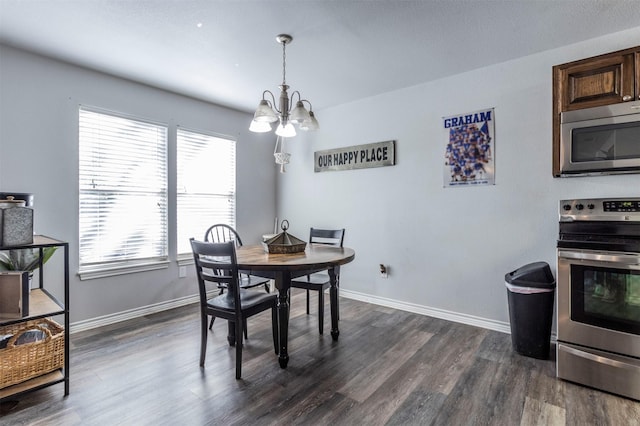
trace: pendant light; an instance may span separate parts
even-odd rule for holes
[[[288,92],[289,87],[286,83],[286,45],[292,42],[292,37],[287,34],[281,34],[276,37],[277,42],[282,45],[283,53],[282,52],[283,62],[282,84],[278,86],[280,90],[279,102],[276,104],[275,97],[271,91],[267,90],[263,92],[262,98],[254,114],[249,130],[255,132],[268,132],[272,130],[271,123],[279,122],[275,131],[276,135],[284,138],[296,136],[296,130],[294,124],[298,125],[301,130],[317,130],[319,127],[318,122],[313,113],[311,103],[305,99],[301,99],[300,91],[294,91],[290,98]],[[291,110],[296,94],[297,98],[295,105]],[[306,109],[305,103],[309,105],[309,110]]]

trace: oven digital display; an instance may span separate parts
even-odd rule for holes
[[[640,212],[640,201],[613,201],[607,201],[603,202],[603,208],[605,212]]]

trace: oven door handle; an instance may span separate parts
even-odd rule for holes
[[[640,265],[640,256],[636,255],[616,254],[593,253],[559,250],[557,256],[568,259],[585,260],[606,262],[630,265]]]
[[[608,355],[608,357],[600,356],[582,351],[565,345],[561,345],[561,350],[572,354],[578,357],[584,358],[597,363],[604,364],[617,368],[621,368],[635,372],[639,369],[635,365],[631,365],[627,363],[608,358],[612,355]]]

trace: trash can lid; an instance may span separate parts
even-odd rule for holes
[[[518,286],[529,287],[548,288],[555,287],[555,280],[548,263],[540,261],[542,262],[536,262],[525,265],[505,275],[505,281],[510,284]]]

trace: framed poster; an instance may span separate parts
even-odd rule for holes
[[[445,157],[443,172],[444,187],[482,185],[495,185],[495,170],[494,163],[495,145],[494,108],[488,109],[443,118],[443,125],[446,140]]]

